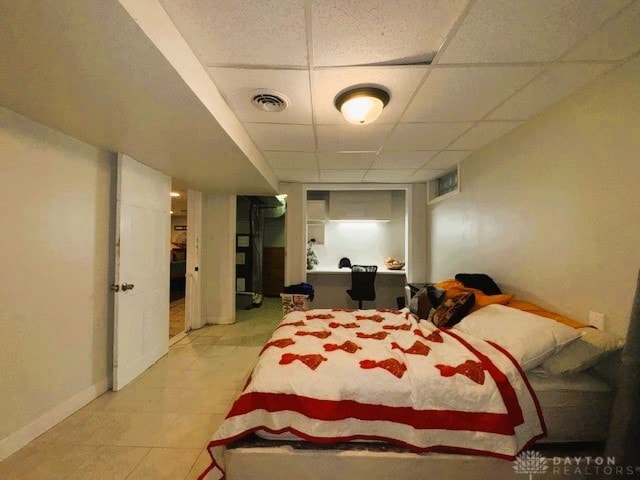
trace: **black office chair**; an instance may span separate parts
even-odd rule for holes
[[[358,301],[358,308],[362,310],[362,301],[375,301],[376,295],[374,286],[377,270],[377,266],[373,266],[353,265],[351,274],[352,284],[351,289],[347,290],[347,292],[352,299]]]

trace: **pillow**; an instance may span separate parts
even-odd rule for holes
[[[493,342],[505,348],[515,359],[525,371],[536,367],[567,344],[579,338],[584,332],[566,326],[547,318],[494,303],[472,313],[453,328],[476,337]]]
[[[498,295],[502,293],[500,289],[490,276],[483,274],[472,274],[460,273],[455,275],[455,279],[463,283],[465,287],[477,289],[481,291],[486,295]]]
[[[416,315],[421,319],[427,319],[431,310],[435,308],[429,298],[428,293],[427,286],[417,291],[415,295],[411,299],[409,303],[409,309],[412,313]]]
[[[575,328],[580,328],[589,327],[589,325],[563,316],[557,313],[546,310],[532,303],[519,300],[513,300],[506,304],[507,306],[552,319],[567,326]]]
[[[409,301],[408,307],[410,312],[417,315],[418,305],[418,301],[417,292]]]
[[[617,350],[623,347],[624,341],[613,334],[590,327],[587,327],[578,329],[584,333],[583,336],[568,345],[559,352],[545,360],[539,367],[545,375],[558,375],[576,373],[585,370],[599,362],[599,360],[609,353]]]
[[[426,286],[427,290],[427,294],[430,301],[434,308],[438,308],[445,298],[446,290],[431,284]]]
[[[465,287],[463,283],[462,285],[462,282],[452,279],[448,279],[434,284],[435,286],[436,287],[440,289],[447,290],[454,287],[464,289]]]
[[[436,326],[440,328],[445,327],[450,327],[457,324],[459,322],[467,315],[473,306],[475,298],[472,292],[462,292],[445,300],[435,311],[430,319],[434,324]]]
[[[428,288],[425,287],[419,291],[416,295],[417,299],[417,308],[416,315],[421,319],[428,319],[430,313],[433,308],[435,308],[430,299],[428,293]]]
[[[473,292],[475,299],[475,301],[471,311],[472,312],[491,304],[496,304],[507,305],[515,296],[512,294],[486,295],[480,290],[472,288],[463,288],[452,286],[446,290],[445,299],[450,298],[453,296],[462,292]]]
[[[475,303],[471,312],[473,312],[489,305],[495,304],[506,305],[514,298],[514,294],[508,294],[486,295],[478,290],[474,290],[475,299]]]

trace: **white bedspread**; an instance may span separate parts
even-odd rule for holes
[[[265,346],[249,382],[208,446],[214,461],[203,477],[208,480],[223,478],[222,446],[257,430],[275,433],[288,432],[315,443],[331,443],[355,440],[380,440],[403,446],[415,452],[439,451],[481,454],[510,459],[536,439],[544,435],[545,429],[535,397],[522,372],[512,358],[499,347],[460,332],[437,329],[431,322],[421,321],[407,311],[364,310],[352,311],[323,309],[288,313]]]

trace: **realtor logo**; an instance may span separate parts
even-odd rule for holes
[[[515,458],[513,467],[514,471],[519,474],[529,474],[529,480],[533,480],[533,474],[542,474],[546,472],[549,467],[548,464],[548,460],[536,451],[523,451]]]

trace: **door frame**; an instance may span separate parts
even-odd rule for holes
[[[202,219],[203,197],[202,192],[194,190],[188,190],[187,195],[187,254],[185,304],[185,332],[194,329],[201,328],[204,324],[202,312],[202,276],[200,271],[201,267],[202,243]]]

